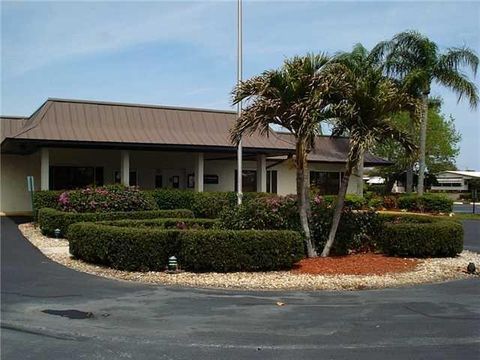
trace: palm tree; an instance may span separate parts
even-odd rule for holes
[[[424,190],[426,133],[428,117],[428,103],[432,83],[435,82],[448,88],[457,94],[459,102],[463,97],[467,97],[473,109],[477,106],[479,98],[476,86],[460,68],[465,67],[470,68],[475,77],[478,66],[479,60],[474,51],[466,47],[458,48],[450,48],[441,54],[436,43],[416,31],[406,31],[396,35],[390,40],[379,43],[372,51],[373,57],[384,60],[387,73],[391,75],[398,76],[409,89],[411,94],[415,95],[421,100],[420,123],[420,143],[419,166],[418,194],[423,195]]]
[[[334,89],[341,84],[342,77],[330,72],[323,74],[321,70],[328,65],[330,58],[325,55],[308,55],[304,57],[296,57],[286,61],[280,69],[267,71],[246,81],[241,82],[233,91],[233,105],[246,100],[246,105],[241,116],[231,130],[231,136],[232,142],[237,143],[242,136],[258,132],[264,135],[269,135],[271,124],[275,124],[288,130],[293,134],[295,141],[295,155],[297,198],[300,219],[305,238],[308,257],[316,257],[317,253],[311,239],[308,220],[310,203],[309,198],[307,171],[307,156],[314,143],[315,137],[319,132],[319,124],[324,117],[324,112],[330,108],[331,100],[335,93]]]
[[[334,109],[334,114],[332,136],[349,134],[349,151],[345,171],[340,186],[334,212],[333,219],[328,239],[321,255],[324,257],[328,256],[334,241],[340,220],[350,177],[354,168],[359,165],[365,152],[373,148],[375,144],[390,139],[402,144],[408,151],[413,151],[415,147],[408,134],[395,126],[395,122],[391,121],[392,116],[399,112],[415,108],[415,100],[405,92],[398,82],[384,75],[381,67],[362,45],[356,45],[351,53],[342,53],[336,56],[331,67],[337,68],[337,72],[343,73],[347,84],[343,102]]]

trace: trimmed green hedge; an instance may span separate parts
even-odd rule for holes
[[[461,223],[449,220],[437,219],[433,217],[421,216],[400,216],[387,218],[382,214],[384,222],[381,235],[378,244],[381,251],[390,256],[417,257],[423,258],[428,257],[453,257],[463,251],[463,227]]]
[[[235,206],[237,202],[237,194],[234,192],[197,192],[186,190],[161,189],[149,191],[155,200],[160,209],[175,209],[179,208],[192,210],[196,217],[209,218],[218,218],[221,212],[226,208],[230,208]],[[271,196],[271,194],[261,193],[244,193],[242,202],[247,203],[258,198]]]
[[[87,261],[112,267],[116,269],[134,271],[159,271],[164,270],[170,256],[176,256],[181,267],[186,270],[203,272],[262,271],[288,269],[304,255],[302,236],[298,233],[290,231],[267,231],[193,230],[177,230],[146,228],[136,228],[111,226],[95,223],[76,223],[69,227],[67,237],[69,241],[70,251],[76,257]]]
[[[38,211],[43,208],[58,209],[58,198],[62,191],[35,191],[33,195],[33,202],[35,210],[34,217],[35,222],[38,217]]]
[[[453,200],[446,196],[447,195],[432,193],[434,194],[427,194],[420,196],[414,194],[408,195],[403,195],[398,198],[398,207],[401,209],[406,209],[410,211],[430,212],[437,213],[441,212],[444,213],[448,213],[452,212],[453,208]]]
[[[175,229],[210,229],[218,225],[219,221],[215,219],[186,218],[155,218],[157,219],[137,220],[129,220],[131,219],[124,220],[104,221],[98,222],[98,224],[122,227],[143,227],[150,228]]]
[[[103,213],[99,212],[95,213],[82,213],[64,212],[54,209],[44,208],[39,210],[38,217],[38,223],[43,234],[50,236],[54,236],[54,231],[58,228],[61,232],[60,237],[64,235],[71,224],[79,222],[91,222],[128,219],[144,219],[167,218],[192,218],[193,214],[192,211],[183,209],[173,210],[130,211],[128,212],[111,212]]]

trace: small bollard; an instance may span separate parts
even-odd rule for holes
[[[60,237],[61,231],[61,230],[57,228],[57,229],[54,230],[54,234],[57,239]]]
[[[175,256],[171,256],[169,259],[168,265],[168,269],[171,271],[177,271],[178,269],[178,265],[177,258]]]

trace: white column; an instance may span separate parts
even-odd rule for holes
[[[41,168],[40,189],[43,190],[49,190],[49,172],[50,174],[49,167],[49,149],[45,148],[41,148]]]
[[[130,185],[129,181],[130,175],[130,164],[129,151],[125,150],[122,150],[121,153],[121,171],[120,169],[121,182],[124,186],[128,186]]]
[[[257,192],[266,192],[267,190],[267,183],[266,179],[267,175],[266,162],[266,155],[262,154],[258,154],[260,155],[257,155]]]
[[[204,190],[204,154],[202,153],[197,153],[196,155],[195,168],[195,191],[199,192],[203,192]]]

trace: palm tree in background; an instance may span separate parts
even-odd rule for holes
[[[349,151],[345,171],[340,186],[329,236],[321,256],[328,256],[333,245],[340,220],[350,177],[353,170],[363,162],[363,154],[373,148],[376,143],[388,140],[393,140],[401,144],[412,153],[416,149],[413,141],[406,132],[395,126],[392,117],[400,111],[408,111],[416,108],[416,100],[408,94],[398,81],[386,76],[374,57],[360,44],[355,46],[352,52],[339,54],[332,60],[331,69],[335,69],[335,73],[342,73],[345,81],[343,99],[333,110],[334,114],[332,136],[349,135]]]
[[[458,102],[466,96],[472,108],[476,108],[479,100],[477,87],[460,68],[465,67],[470,69],[475,77],[478,66],[479,60],[474,51],[468,48],[450,48],[441,54],[436,43],[416,31],[406,31],[396,35],[390,40],[379,43],[372,51],[372,57],[378,61],[383,61],[387,74],[395,76],[401,81],[411,94],[421,100],[419,113],[420,119],[420,141],[418,194],[423,196],[424,190],[426,135],[429,97],[431,90],[431,85],[435,82],[448,88],[458,95]]]
[[[267,71],[259,75],[238,84],[233,92],[233,105],[246,100],[244,110],[231,131],[231,141],[237,143],[242,136],[256,132],[268,136],[271,124],[275,124],[286,129],[294,136],[295,145],[296,182],[298,207],[302,229],[304,233],[308,258],[317,256],[315,248],[311,239],[308,219],[310,206],[308,177],[305,175],[308,169],[307,156],[314,144],[315,137],[321,130],[320,124],[331,109],[334,98],[339,95],[343,77],[333,71],[322,71],[328,67],[330,57],[323,55],[307,55],[286,60],[280,69]]]

